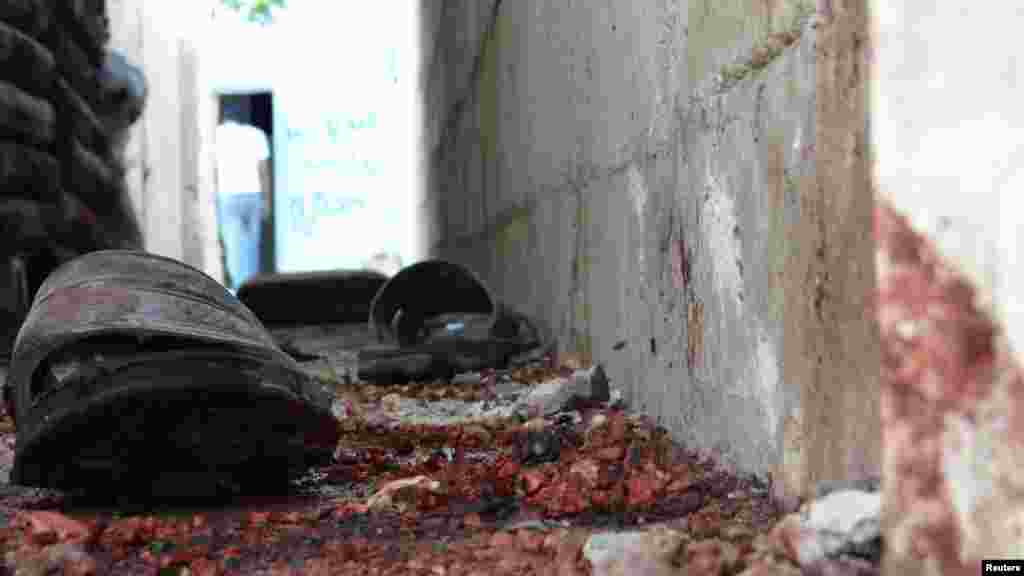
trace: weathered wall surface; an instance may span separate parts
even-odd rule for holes
[[[805,372],[786,374],[810,384],[810,402],[805,403],[804,433],[819,437],[808,448],[809,467],[813,470],[844,470],[852,476],[879,472],[881,443],[879,393],[881,350],[878,328],[872,309],[877,282],[873,220],[875,205],[870,174],[872,154],[868,105],[871,45],[868,5],[862,0],[819,0],[816,57],[816,178],[812,189],[802,196],[802,208],[808,219],[795,229],[807,235],[794,243],[802,250],[813,247],[814,256],[802,285],[813,306],[813,317],[788,317],[786,322],[795,322],[793,339],[810,345],[802,356],[796,349],[787,359],[802,357]]]
[[[878,195],[886,200],[878,225],[879,243],[880,317],[885,357],[882,391],[885,491],[890,519],[886,574],[979,574],[981,559],[1024,557],[1020,535],[1024,525],[1024,488],[1020,473],[1024,451],[1024,380],[1020,361],[1024,338],[1024,317],[1020,287],[1024,274],[1020,153],[1024,112],[1020,107],[1023,64],[1017,52],[1005,50],[1001,37],[1020,35],[1021,13],[1018,6],[1001,4],[960,6],[875,2],[874,14],[877,39],[872,131],[875,142]],[[968,97],[985,94],[985,106],[965,106]],[[935,41],[956,36],[957,42]]]
[[[178,259],[204,270],[216,278],[221,275],[219,254],[210,255],[220,247],[213,236],[217,231],[210,223],[212,213],[200,196],[210,188],[202,177],[199,148],[200,108],[202,104],[197,86],[198,60],[195,49],[187,39],[189,21],[196,23],[201,12],[196,1],[175,4],[130,2],[123,0],[107,0],[111,32],[110,48],[121,51],[131,62],[143,68],[149,84],[149,94],[143,117],[132,129],[126,152],[127,181],[131,197],[142,226],[146,250]]]
[[[866,306],[874,283],[868,188],[839,169],[829,174],[847,180],[835,189],[817,173],[819,51],[815,40],[840,17],[809,18],[812,8],[797,1],[505,2],[492,0],[425,3],[425,94],[429,184],[423,211],[431,253],[468,264],[483,275],[500,298],[541,320],[562,349],[581,351],[602,363],[633,405],[648,412],[690,445],[719,452],[742,470],[775,476],[779,493],[798,494],[817,480],[878,473],[878,344]],[[830,107],[833,125],[864,125],[863,104],[837,88],[830,93],[845,103]],[[850,158],[846,140],[826,148],[826,160]]]

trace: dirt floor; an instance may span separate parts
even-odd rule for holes
[[[460,575],[547,574],[799,574],[771,529],[781,515],[769,499],[769,488],[752,478],[740,478],[670,440],[665,431],[616,404],[575,400],[547,417],[504,416],[438,424],[407,418],[400,407],[415,399],[421,405],[456,400],[485,405],[496,398],[497,381],[513,382],[526,388],[569,375],[580,367],[570,360],[502,373],[487,372],[475,379],[396,386],[336,385],[342,438],[333,465],[311,471],[284,496],[241,498],[231,502],[185,508],[101,509],[83,507],[56,494],[4,486],[0,500],[0,542],[8,573],[253,575],[258,574]],[[626,561],[596,569],[584,550],[592,533],[643,531],[662,535],[662,571],[631,569]],[[8,418],[0,422],[0,467],[12,461],[14,427]]]

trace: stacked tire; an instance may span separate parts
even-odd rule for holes
[[[110,248],[141,248],[141,233],[124,188],[123,170],[112,140],[101,119],[110,106],[110,95],[101,81],[109,36],[105,0],[10,0],[0,3],[0,211],[0,364],[5,360],[34,293],[43,280],[59,264],[84,253]]]

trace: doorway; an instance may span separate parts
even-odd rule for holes
[[[277,268],[275,258],[275,236],[274,232],[275,212],[275,191],[273,170],[275,163],[273,97],[271,91],[255,91],[253,92],[241,92],[223,93],[218,96],[218,117],[222,117],[226,108],[232,108],[240,112],[242,122],[256,127],[263,131],[267,138],[270,154],[270,211],[265,220],[261,223],[259,273],[264,274],[274,273]],[[221,224],[218,220],[218,232],[223,239]],[[227,266],[224,273],[227,274]]]

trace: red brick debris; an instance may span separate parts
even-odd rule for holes
[[[711,458],[688,451],[647,419],[611,404],[582,403],[566,414],[524,421],[513,417],[450,425],[427,425],[378,418],[398,396],[427,402],[448,399],[475,401],[493,397],[494,378],[483,377],[476,383],[417,383],[401,386],[337,385],[337,395],[349,408],[334,464],[311,472],[309,483],[277,498],[246,499],[195,510],[172,509],[135,514],[117,510],[83,510],[67,507],[60,497],[41,500],[23,496],[0,498],[0,542],[7,567],[36,573],[240,575],[244,574],[473,575],[538,574],[573,575],[622,573],[629,565],[593,567],[583,552],[589,535],[610,529],[651,530],[664,555],[662,565],[696,574],[783,574],[795,571],[781,534],[770,530],[780,516],[762,485],[724,472]],[[522,369],[510,374],[514,380],[532,385],[565,375],[576,363],[569,357],[554,367]],[[2,426],[7,441],[12,439],[13,426]]]

